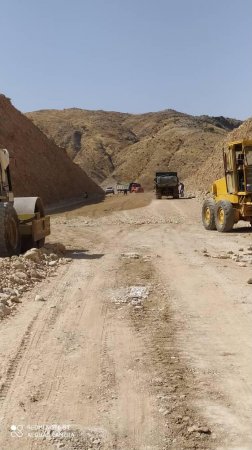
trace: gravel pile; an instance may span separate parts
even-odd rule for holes
[[[58,225],[64,224],[71,228],[79,228],[80,226],[84,226],[91,227],[105,225],[134,225],[157,224],[180,224],[184,219],[180,216],[172,217],[171,214],[163,215],[159,217],[155,215],[146,214],[146,215],[134,213],[130,216],[126,215],[120,215],[115,213],[107,217],[102,217],[98,219],[86,218],[87,219],[79,218],[75,218],[66,220],[62,219],[56,219],[54,223]]]
[[[47,244],[43,249],[32,248],[24,254],[19,256],[14,256],[10,258],[0,258],[0,319],[10,314],[17,304],[17,303],[21,303],[21,298],[24,292],[28,291],[35,285],[47,277],[54,274],[58,266],[65,264],[71,261],[71,259],[64,257],[65,251],[64,245],[60,244]]]
[[[118,305],[123,304],[130,304],[133,306],[138,307],[142,307],[142,305],[145,299],[147,299],[149,295],[151,290],[151,285],[143,286],[137,285],[139,286],[133,286],[123,287],[116,289],[111,290],[110,293],[113,302]]]

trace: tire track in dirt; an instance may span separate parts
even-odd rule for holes
[[[126,273],[128,278],[121,277],[121,284],[130,285],[152,283],[152,291],[140,310],[132,307],[125,312],[135,331],[143,342],[143,351],[141,355],[142,370],[149,374],[149,390],[155,398],[155,407],[153,413],[157,421],[163,425],[163,449],[188,449],[195,448],[206,449],[215,448],[215,434],[212,434],[205,419],[194,409],[193,404],[197,384],[192,372],[185,364],[183,356],[178,349],[176,339],[178,327],[183,327],[183,323],[177,323],[169,306],[170,294],[159,279],[158,274],[151,261],[128,260],[122,261],[120,273]],[[189,431],[193,427],[198,427],[198,431]],[[156,448],[159,449],[161,443],[158,443]]]
[[[15,355],[11,360],[7,369],[5,377],[1,384],[0,391],[0,402],[4,401],[10,389],[21,361],[27,349],[28,345],[30,339],[33,326],[37,319],[38,313],[30,323],[27,328],[18,348]]]

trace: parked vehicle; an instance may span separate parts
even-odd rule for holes
[[[131,188],[130,192],[133,193],[143,193],[144,191],[144,190],[140,183],[131,183]]]
[[[125,191],[129,192],[130,190],[130,183],[118,183],[116,187],[116,189],[118,193],[122,192],[125,193]]]
[[[105,190],[105,194],[107,195],[108,194],[115,194],[115,191],[113,187],[107,187]]]

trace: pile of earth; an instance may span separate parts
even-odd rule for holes
[[[13,189],[15,196],[40,196],[43,200],[45,204],[51,204],[59,201],[81,196],[86,191],[90,194],[103,194],[101,188],[87,176],[87,175],[78,165],[73,162],[64,149],[60,148],[34,125],[32,121],[12,106],[10,100],[3,95],[0,95],[0,148],[7,148],[11,157],[10,165],[12,177]]]
[[[197,177],[198,172],[212,156],[219,145],[226,137],[229,132],[240,125],[241,121],[222,117],[194,116],[171,110],[137,115],[102,111],[90,111],[74,108],[61,110],[44,110],[28,113],[27,116],[49,137],[62,147],[66,149],[71,158],[83,168],[95,180],[104,186],[121,181],[139,181],[148,189],[152,189],[155,170],[177,170],[183,182],[189,180],[187,184],[190,190],[195,187],[193,182]],[[204,188],[208,186],[208,180],[205,181]]]
[[[71,259],[65,257],[65,248],[62,244],[58,243],[56,244],[46,244],[43,249],[32,248],[24,254],[19,256],[14,256],[10,258],[0,258],[0,319],[12,313],[15,309],[18,303],[22,302],[21,298],[24,293],[31,289],[45,278],[53,275],[59,266],[71,262]],[[36,300],[43,300],[43,298],[38,295]]]

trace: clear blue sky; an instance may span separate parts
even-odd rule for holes
[[[23,112],[41,109],[77,107],[88,109],[99,109],[138,113],[171,108],[192,114],[224,115],[243,119],[252,115],[252,0],[0,0],[0,35],[1,49],[0,92],[11,98],[14,105]]]

